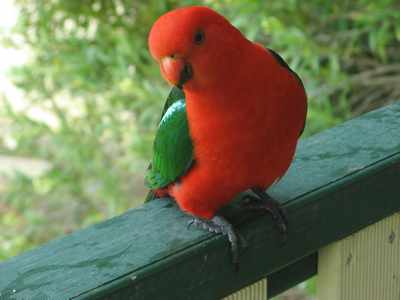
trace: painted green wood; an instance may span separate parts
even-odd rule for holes
[[[305,140],[300,143],[296,160],[283,180],[271,189],[271,193],[283,203],[289,219],[289,237],[285,245],[281,245],[279,235],[273,227],[270,217],[239,214],[236,206],[228,210],[249,245],[242,254],[239,273],[235,271],[231,263],[229,246],[225,238],[194,229],[186,230],[186,223],[189,218],[179,211],[173,203],[166,200],[154,201],[117,217],[51,242],[42,247],[18,256],[0,264],[0,296],[4,299],[116,299],[216,299],[224,297],[281,269],[315,252],[320,248],[344,237],[399,210],[400,178],[400,102],[348,122]]]
[[[300,283],[313,276],[317,274],[318,258],[318,253],[314,253],[310,255],[303,258],[280,270],[269,275],[268,278],[268,299],[273,297]]]

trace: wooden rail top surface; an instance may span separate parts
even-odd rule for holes
[[[286,243],[282,244],[278,233],[273,226],[270,216],[257,216],[239,213],[237,206],[233,205],[226,211],[248,243],[248,247],[242,251],[240,269],[237,273],[232,266],[229,246],[225,237],[206,233],[200,230],[186,228],[189,217],[178,210],[174,203],[168,200],[158,200],[129,211],[119,216],[71,234],[4,262],[0,264],[0,299],[218,299],[266,276],[277,284],[285,280],[273,277],[310,256],[320,248],[400,210],[400,102],[392,105],[372,112],[311,137],[300,142],[295,160],[286,176],[270,190],[270,194],[283,203],[289,222],[289,235]]]

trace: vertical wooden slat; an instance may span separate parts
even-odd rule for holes
[[[318,299],[325,300],[385,300],[400,299],[400,214],[398,213],[375,224],[369,226],[359,232],[340,241],[334,243],[320,250],[319,255],[317,285],[317,291]]]
[[[263,279],[259,281],[236,292],[224,298],[223,300],[267,300],[267,279]]]

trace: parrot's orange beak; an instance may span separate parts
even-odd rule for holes
[[[160,67],[162,76],[171,84],[177,86],[181,88],[185,82],[192,78],[192,69],[190,65],[183,58],[167,56],[168,57],[163,57],[160,61]]]

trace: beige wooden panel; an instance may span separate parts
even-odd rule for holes
[[[371,225],[349,237],[334,243],[320,250],[319,255],[317,283],[317,294],[319,300],[396,300],[400,299],[400,214],[398,213],[375,224]]]
[[[224,298],[224,300],[267,300],[267,279],[264,279],[244,288],[229,296]]]

